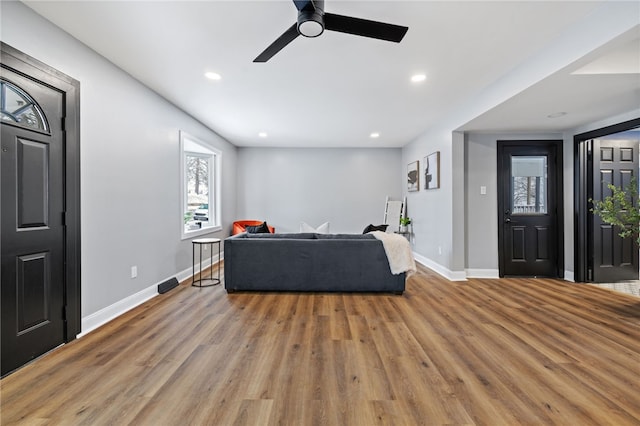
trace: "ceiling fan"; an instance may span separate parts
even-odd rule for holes
[[[312,38],[321,35],[325,29],[345,33],[395,42],[400,42],[408,30],[408,27],[334,14],[324,12],[324,0],[292,0],[298,10],[298,21],[288,29],[274,42],[263,51],[253,62],[266,62],[292,41],[299,35]]]

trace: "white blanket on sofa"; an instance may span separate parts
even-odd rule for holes
[[[403,272],[407,272],[407,277],[416,272],[416,265],[409,242],[404,236],[398,234],[394,234],[378,231],[374,231],[370,233],[376,238],[382,242],[385,252],[387,256],[392,274],[397,275]]]

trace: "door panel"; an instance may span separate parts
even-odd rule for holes
[[[50,262],[50,256],[48,252],[42,252],[17,257],[17,276],[16,280],[17,294],[16,306],[17,316],[17,325],[16,329],[19,336],[34,328],[46,325],[50,322],[51,267]]]
[[[17,163],[16,168],[18,172],[17,179],[17,225],[18,229],[46,226],[48,225],[48,205],[49,167],[49,144],[18,138],[16,142],[17,146]]]
[[[602,221],[599,216],[591,214],[592,241],[590,245],[592,249],[590,271],[591,269],[593,282],[612,282],[624,280],[637,280],[639,276],[638,269],[638,245],[631,239],[623,239],[618,235],[620,230],[616,227]],[[607,185],[611,184],[620,187],[626,187],[637,173],[638,169],[638,140],[608,139],[594,139],[589,142],[593,153],[593,188],[590,197],[596,200],[602,200],[613,193]]]
[[[512,249],[511,252],[511,260],[515,262],[516,261],[521,261],[525,260],[525,227],[517,226],[512,226],[511,229],[512,236],[511,239],[512,243],[511,244]]]
[[[560,275],[561,239],[558,232],[559,228],[558,202],[561,192],[561,175],[558,170],[559,141],[542,141],[518,142],[498,141],[498,153],[499,251],[500,276],[535,276],[556,277]]]
[[[1,75],[4,89],[13,94],[20,93],[26,95],[22,100],[10,99],[13,105],[4,104],[1,128],[1,221],[2,244],[1,249],[1,306],[2,310],[1,343],[1,370],[2,376],[66,341],[64,315],[65,293],[65,230],[63,219],[65,197],[64,142],[62,119],[64,112],[64,93],[4,68]],[[25,114],[19,113],[27,106],[36,112]]]
[[[549,228],[540,226],[536,226],[536,238],[537,236],[536,244],[537,252],[536,261],[546,261],[550,259],[549,252],[549,242],[550,238],[549,233]]]

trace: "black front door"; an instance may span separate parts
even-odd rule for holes
[[[1,161],[0,165],[1,183],[1,310],[1,374],[5,374],[65,342],[65,234],[64,217],[65,205],[64,132],[62,128],[64,109],[64,93],[3,67],[0,76],[1,100]]]
[[[619,234],[620,230],[611,224],[604,223],[598,215],[591,214],[591,240],[589,245],[592,251],[591,257],[592,261],[592,282],[612,282],[624,280],[637,280],[639,276],[638,264],[639,256],[639,248],[634,238],[621,238]],[[610,184],[624,189],[637,174],[639,165],[638,160],[639,139],[628,139],[624,138],[625,133],[621,133],[621,138],[614,135],[588,141],[593,159],[593,175],[592,192],[589,198],[596,200],[601,200],[612,194],[608,186]]]
[[[562,275],[562,266],[561,205],[562,194],[561,153],[561,141],[498,141],[499,269],[500,276],[525,276],[558,277]]]

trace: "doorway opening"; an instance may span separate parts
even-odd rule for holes
[[[0,299],[1,303],[1,352],[0,375],[4,376],[61,344],[74,340],[81,330],[80,291],[80,223],[79,82],[3,43],[1,47],[0,82],[1,179],[0,192],[1,204],[0,225],[2,234]]]
[[[603,223],[599,217],[591,212],[592,204],[591,200],[600,200],[611,194],[607,184],[625,187],[633,177],[637,179],[639,170],[640,118],[574,136],[575,172],[575,189],[574,204],[576,213],[575,228],[575,282],[614,282],[626,280],[638,280],[639,270],[639,249],[635,240],[621,238],[616,227]]]

